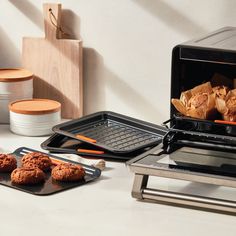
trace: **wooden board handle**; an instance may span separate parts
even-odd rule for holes
[[[45,38],[49,40],[53,40],[61,38],[60,37],[60,32],[59,32],[61,20],[61,4],[48,3],[44,3],[46,4],[43,4],[44,25],[45,29]]]

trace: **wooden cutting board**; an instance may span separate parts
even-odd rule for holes
[[[23,67],[34,73],[34,98],[46,98],[59,101],[62,105],[62,118],[77,118],[82,116],[83,112],[83,95],[82,72],[82,41],[80,40],[64,39],[60,36],[62,31],[60,26],[61,14],[61,4],[43,4],[45,34],[45,38],[33,38],[25,37],[23,38],[22,59]]]

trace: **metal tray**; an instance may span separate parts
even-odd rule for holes
[[[228,136],[236,136],[236,125],[227,124],[217,123],[211,120],[208,120],[193,118],[181,115],[180,113],[174,115],[175,126],[178,128],[179,127],[181,127],[181,129],[186,129],[201,132],[213,134]]]
[[[101,172],[99,169],[70,160],[61,158],[54,155],[48,154],[46,154],[50,157],[52,157],[59,160],[65,161],[76,164],[79,164],[83,166],[85,170],[86,174],[83,180],[76,182],[61,182],[53,180],[51,177],[50,171],[46,173],[46,179],[45,183],[40,184],[36,185],[22,185],[14,184],[11,182],[10,175],[9,173],[0,173],[0,184],[9,187],[22,191],[33,194],[38,195],[48,195],[52,194],[72,188],[85,184],[96,179],[100,176]],[[17,161],[17,166],[21,165],[20,161],[22,156],[27,153],[34,152],[40,152],[26,147],[22,147],[15,150],[12,154],[16,157]]]
[[[57,153],[70,153],[79,155],[83,157],[96,158],[101,158],[106,160],[121,161],[126,161],[131,159],[139,155],[143,152],[148,150],[150,148],[148,147],[140,151],[136,151],[128,154],[121,154],[121,155],[108,152],[105,151],[103,154],[92,154],[84,152],[79,152],[76,150],[81,149],[87,149],[96,151],[99,150],[95,147],[86,143],[80,141],[76,139],[73,139],[63,135],[57,134],[53,134],[53,135],[43,142],[41,145],[42,148],[50,152]]]
[[[107,111],[95,113],[75,120],[73,120],[53,127],[53,131],[55,132],[81,141],[105,150],[116,153],[128,153],[145,148],[146,147],[155,145],[160,143],[162,139],[166,132],[165,128],[160,126],[156,125],[119,114],[112,112]],[[76,137],[78,134],[93,140],[96,142],[94,142],[79,137]]]

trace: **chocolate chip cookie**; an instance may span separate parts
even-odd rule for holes
[[[14,170],[11,174],[11,179],[12,183],[14,183],[24,185],[31,185],[35,184],[42,183],[45,181],[45,173],[40,169],[36,167],[37,168],[32,168],[22,167]]]
[[[0,172],[10,172],[16,168],[17,167],[17,163],[16,159],[13,155],[7,154],[0,154]]]
[[[45,171],[49,170],[52,164],[52,162],[50,158],[45,154],[37,152],[33,152],[31,153],[25,154],[21,160],[22,162],[22,166],[25,167],[32,168],[37,167],[42,170]]]
[[[62,181],[69,182],[81,180],[85,175],[85,171],[83,167],[79,165],[76,165],[68,163],[62,163],[64,164],[60,164],[53,168],[51,174],[53,179],[57,180],[58,181]]]

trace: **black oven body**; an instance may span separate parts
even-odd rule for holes
[[[210,81],[214,74],[218,73],[232,80],[232,87],[236,78],[236,27],[225,27],[223,28],[197,39],[178,45],[173,48],[172,55],[171,82],[171,98],[179,98],[181,93],[205,82]],[[167,135],[165,136],[163,141],[165,149],[168,151],[176,149],[180,146],[187,145],[205,148],[211,148],[219,150],[236,152],[236,126],[232,125],[218,124],[212,121],[196,119],[179,115],[173,105],[171,105],[170,114],[171,119],[163,123],[166,125],[169,123]]]

